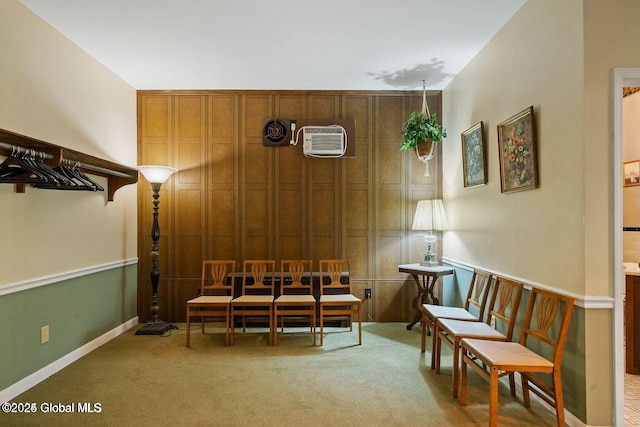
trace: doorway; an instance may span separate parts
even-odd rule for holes
[[[640,68],[615,68],[612,73],[613,131],[613,153],[614,215],[613,222],[614,252],[613,256],[614,274],[614,329],[613,333],[614,337],[613,349],[614,361],[614,421],[616,425],[622,425],[625,415],[625,370],[624,339],[624,292],[625,280],[623,267],[623,184],[622,180],[623,174],[623,95],[623,87],[629,87],[640,86]]]

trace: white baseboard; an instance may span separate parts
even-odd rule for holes
[[[130,329],[139,323],[137,316],[118,326],[77,349],[71,352],[3,390],[0,391],[0,403],[8,402],[17,396],[23,393],[47,378],[99,347]]]

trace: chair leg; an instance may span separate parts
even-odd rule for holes
[[[467,365],[465,361],[466,350],[462,349],[462,359],[460,383],[460,387],[459,398],[458,396],[460,406],[466,406],[467,402]]]
[[[422,327],[421,334],[421,352],[425,354],[426,342],[426,317],[424,313],[423,312],[421,325]]]
[[[453,345],[453,350],[452,383],[452,394],[454,398],[458,398],[458,385],[459,381],[458,376],[459,376],[460,350],[460,341],[456,338],[454,338]]]
[[[275,319],[275,332],[273,338],[275,347],[276,346],[278,345],[278,332],[277,328],[278,318],[278,311],[277,306],[274,306],[273,310]],[[281,322],[282,328],[282,332],[284,332],[284,316],[282,316]]]
[[[515,377],[515,375],[514,373],[510,373],[509,376],[509,383],[511,396],[514,397],[516,396]]]
[[[491,367],[490,372],[490,424],[489,422],[490,427],[497,427],[498,396],[499,378],[498,373],[499,373],[497,368]]]
[[[230,338],[230,346],[233,346],[234,344],[235,325],[234,316],[234,310],[233,306],[231,306],[230,317],[230,333],[231,331]]]
[[[554,369],[553,378],[553,387],[554,391],[555,403],[557,419],[557,423],[558,427],[565,427],[564,405],[564,401],[562,387],[562,382],[561,378],[560,371]]]
[[[441,342],[440,331],[437,325],[434,329],[434,333],[432,337],[433,342],[432,346],[433,350],[432,362],[432,369],[434,369],[436,374],[440,374],[440,360]]]
[[[437,320],[434,320],[433,324],[432,325],[432,339],[431,360],[431,367],[430,365],[431,371],[435,369],[435,362],[437,354],[436,349],[436,347],[438,335]]]
[[[523,397],[523,405],[525,408],[529,408],[530,406],[529,383],[526,374],[522,373],[521,376],[522,393]]]
[[[269,345],[275,345],[276,338],[275,336],[277,333],[277,324],[275,318],[274,320],[274,315],[273,306],[268,309],[270,310],[269,317]]]
[[[186,316],[186,346],[189,347],[190,347],[190,311],[189,307],[187,307]]]
[[[361,312],[361,304],[358,304],[358,323],[359,341],[359,345],[362,345],[362,331]]]
[[[314,306],[313,311],[311,317],[311,331],[313,335],[313,345],[316,346],[316,323],[315,308]]]
[[[225,346],[229,346],[230,344],[230,311],[228,306],[227,305],[225,312]]]
[[[323,344],[323,327],[324,311],[322,305],[320,308],[320,346],[324,345]]]

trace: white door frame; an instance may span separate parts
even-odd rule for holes
[[[612,73],[612,107],[613,121],[612,125],[613,137],[613,200],[614,204],[613,225],[614,251],[613,255],[614,277],[614,291],[613,334],[614,338],[613,347],[614,364],[613,362],[614,386],[614,425],[624,425],[624,371],[625,357],[623,349],[624,329],[624,312],[623,297],[625,282],[623,266],[623,185],[622,181],[623,125],[622,121],[623,113],[623,97],[622,93],[623,87],[632,86],[640,86],[640,68],[613,68]]]

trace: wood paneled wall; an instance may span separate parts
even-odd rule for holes
[[[365,287],[373,288],[373,298],[363,303],[367,321],[408,321],[412,312],[411,303],[416,291],[415,284],[397,269],[398,264],[419,261],[425,249],[421,234],[410,230],[417,200],[441,196],[441,163],[440,146],[436,159],[430,162],[431,177],[423,177],[424,165],[411,153],[400,153],[401,129],[411,111],[421,109],[423,93],[414,91],[365,92],[355,91],[138,91],[138,163],[167,165],[180,169],[162,187],[160,194],[159,221],[161,230],[159,267],[161,274],[159,289],[161,319],[174,322],[185,321],[185,301],[198,295],[202,259],[235,259],[240,269],[244,259],[285,259],[310,258],[316,261],[325,258],[350,258],[355,295],[364,296]],[[302,119],[355,118],[355,135],[348,135],[348,142],[356,147],[355,158],[327,159],[308,159],[303,156],[301,146],[269,147],[262,146],[262,122],[267,117]],[[148,321],[151,301],[150,266],[152,208],[152,191],[147,181],[141,178],[138,185],[139,314],[141,321]],[[441,92],[428,92],[429,110],[441,114]]]

